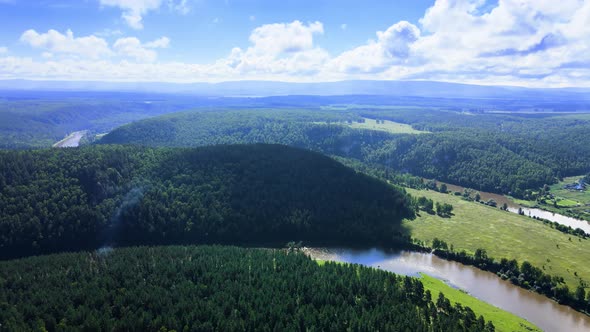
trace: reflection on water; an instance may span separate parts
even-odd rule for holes
[[[461,289],[486,302],[524,318],[546,331],[590,331],[590,317],[580,313],[566,306],[561,305],[541,295],[525,290],[499,278],[494,274],[455,262],[444,260],[431,254],[403,251],[386,251],[378,249],[363,250],[314,248],[306,250],[308,254],[317,259],[330,260],[366,265],[401,274],[413,276],[418,276],[420,272],[445,280],[449,285]]]

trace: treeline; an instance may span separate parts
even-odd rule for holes
[[[0,320],[3,330],[18,331],[52,331],[73,330],[96,331],[288,331],[301,330],[336,331],[495,331],[493,324],[466,307],[450,304],[443,294],[434,300],[417,278],[404,277],[364,266],[326,262],[322,267],[303,254],[272,250],[214,246],[215,247],[134,247],[109,251],[42,256],[10,261],[0,262]]]
[[[567,305],[579,311],[583,312],[590,313],[590,291],[586,292],[585,288],[590,287],[587,283],[580,279],[580,283],[576,290],[571,291],[564,281],[562,277],[548,275],[540,268],[536,267],[525,261],[520,264],[514,259],[510,260],[503,258],[499,261],[493,258],[488,256],[485,249],[477,249],[473,255],[468,254],[464,250],[460,251],[453,250],[453,246],[446,243],[445,241],[435,238],[432,242],[433,253],[439,257],[459,262],[463,264],[475,266],[481,269],[495,273],[504,280],[508,280],[515,285],[537,292],[555,300],[559,303]]]
[[[560,177],[588,171],[590,160],[590,142],[584,133],[590,122],[581,120],[556,119],[550,118],[533,119],[491,114],[465,114],[445,111],[365,110],[342,111],[296,110],[261,110],[193,112],[179,113],[137,122],[117,129],[102,139],[103,143],[127,143],[156,146],[194,146],[225,143],[248,143],[259,142],[284,144],[315,150],[326,154],[355,159],[371,165],[383,165],[400,173],[407,173],[457,184],[479,190],[501,193],[508,193],[521,198],[527,190],[553,183]],[[393,134],[381,131],[353,129],[345,125],[345,121],[360,121],[360,116],[384,118],[410,124],[418,129],[431,131],[431,134],[412,135],[406,134]]]
[[[394,245],[408,238],[401,226],[401,219],[414,217],[414,213],[409,196],[379,180],[359,173],[321,154],[278,145],[238,145],[207,147],[192,149],[147,148],[128,146],[98,146],[76,149],[0,152],[0,259],[45,253],[96,248],[105,245],[208,243],[223,243],[282,244],[292,240],[321,244],[377,244]]]

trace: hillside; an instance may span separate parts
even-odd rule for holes
[[[362,330],[403,331],[494,331],[493,325],[464,305],[453,305],[443,296],[432,297],[419,280],[356,265],[328,263],[321,266],[304,255],[271,250],[228,247],[140,247],[120,249],[108,252],[86,252],[35,257],[11,261],[0,262],[0,321],[3,329],[14,331],[63,330],[107,331],[286,331],[306,330],[329,331]]]
[[[554,183],[558,177],[570,174],[581,174],[589,170],[590,158],[590,140],[586,134],[590,121],[579,118],[559,117],[532,117],[491,114],[462,113],[440,110],[398,108],[398,109],[352,107],[332,110],[287,110],[197,111],[176,113],[144,120],[120,127],[103,137],[100,143],[115,144],[133,144],[153,146],[197,146],[224,143],[277,143],[305,148],[331,155],[356,159],[366,163],[379,164],[398,171],[457,184],[480,190],[525,197],[545,184]],[[395,125],[405,131],[369,130],[387,120],[389,126]]]
[[[208,146],[196,149],[158,149],[127,146],[98,146],[76,149],[0,152],[0,258],[6,258],[69,250],[91,249],[111,245],[192,243],[217,243],[284,244],[289,241],[343,244],[393,243],[403,231],[400,225],[403,218],[413,218],[407,195],[378,180],[355,172],[330,158],[308,151],[277,145]]]

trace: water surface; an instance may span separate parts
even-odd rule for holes
[[[403,251],[386,251],[378,249],[357,250],[353,249],[339,249],[311,248],[306,251],[313,258],[359,264],[374,267],[404,275],[417,276],[421,272],[443,280],[449,285],[463,290],[475,297],[527,320],[546,331],[566,331],[570,332],[585,331],[590,331],[590,317],[576,311],[564,305],[560,305],[544,296],[515,286],[492,273],[483,271],[473,267],[439,258],[432,254]]]

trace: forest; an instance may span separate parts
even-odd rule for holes
[[[308,110],[298,109],[207,111],[182,112],[140,121],[118,128],[102,138],[101,143],[112,144],[135,144],[153,146],[195,146],[225,143],[277,143],[306,148],[330,155],[356,159],[364,163],[382,165],[396,171],[440,180],[476,189],[522,197],[529,191],[555,182],[564,176],[589,172],[590,140],[586,129],[590,122],[582,118],[563,116],[552,117],[475,113],[468,114],[443,110],[347,108],[340,110]],[[363,120],[363,116],[374,122],[383,119],[410,124],[416,129],[430,132],[430,134],[412,135],[350,128],[347,123]]]
[[[477,317],[470,308],[451,304],[444,294],[434,299],[419,280],[357,265],[330,263],[320,265],[301,253],[276,250],[213,246],[172,246],[168,247],[134,247],[119,249],[43,256],[0,262],[0,321],[3,329],[18,331],[58,331],[73,330],[96,331],[295,331],[305,330],[314,331],[495,331],[494,325],[481,316]]]
[[[213,243],[282,245],[289,241],[304,241],[319,244],[380,244],[395,245],[406,241],[407,235],[401,224],[402,219],[415,216],[411,198],[403,191],[374,178],[357,172],[330,158],[314,152],[284,146],[258,144],[254,145],[224,145],[196,148],[151,148],[128,146],[93,146],[76,149],[61,149],[30,151],[0,151],[0,258],[12,258],[36,254],[97,248],[107,245]]]

